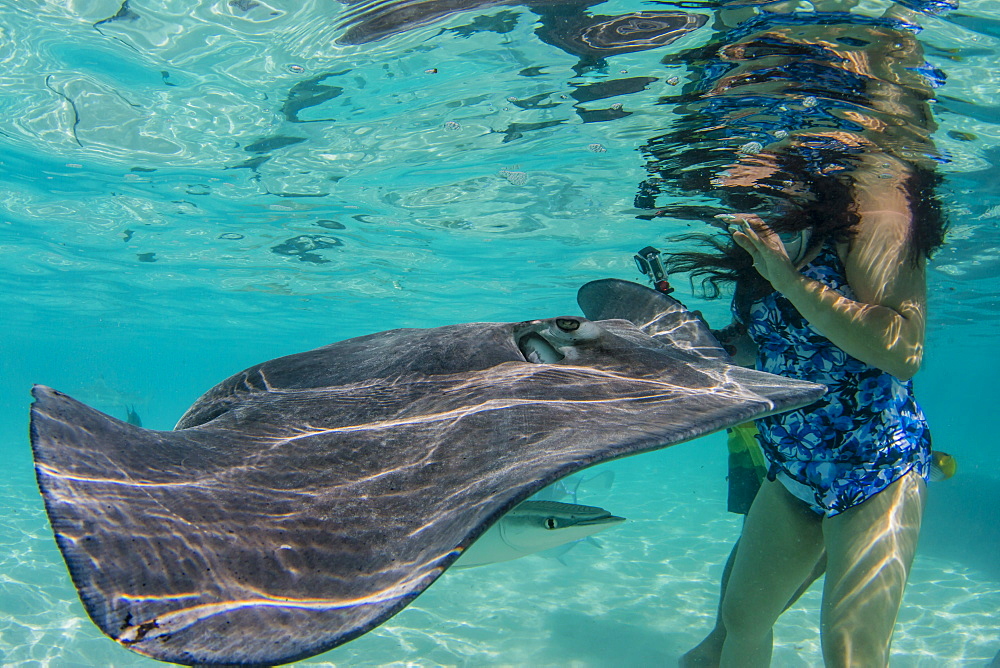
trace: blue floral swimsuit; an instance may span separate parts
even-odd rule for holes
[[[768,372],[827,385],[829,391],[822,399],[804,408],[756,420],[761,446],[770,463],[768,479],[781,481],[792,494],[805,501],[817,513],[831,517],[859,504],[914,469],[926,480],[930,469],[930,435],[923,413],[913,397],[912,385],[852,357],[815,331],[785,297],[775,292],[752,304],[746,330],[758,347],[757,369]],[[847,282],[843,265],[835,250],[828,245],[801,272],[850,299],[856,298]]]

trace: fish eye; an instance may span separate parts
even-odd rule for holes
[[[555,322],[558,328],[566,332],[573,332],[580,328],[580,322],[577,320],[566,318],[557,318]]]
[[[545,519],[545,527],[550,530],[556,529],[557,525],[556,518],[550,517]]]

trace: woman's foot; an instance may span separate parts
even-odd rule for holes
[[[719,625],[699,644],[680,658],[678,664],[680,668],[719,668],[722,647],[726,636],[725,628]]]

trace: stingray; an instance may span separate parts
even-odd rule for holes
[[[432,583],[493,524],[539,489],[593,464],[673,445],[750,419],[809,404],[823,394],[824,387],[732,366],[702,323],[669,298],[635,284],[598,282],[580,291],[584,311],[615,313],[618,319],[593,320],[572,316],[513,323],[466,323],[427,329],[399,329],[359,337],[252,366],[211,388],[188,409],[172,432],[144,429],[108,416],[48,387],[35,386],[30,428],[38,481],[55,536],[87,612],[102,631],[124,646],[154,659],[183,664],[271,665],[309,657],[356,638],[401,610]]]

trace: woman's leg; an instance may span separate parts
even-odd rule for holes
[[[813,571],[823,552],[822,519],[794,497],[779,482],[765,481],[754,501],[746,521],[722,606],[722,613],[726,636],[722,651],[721,665],[745,667],[769,665],[771,652],[771,628],[791,597]]]
[[[916,473],[912,472],[861,504],[823,522],[823,532],[828,552],[828,565],[824,592],[821,623],[824,659],[827,667],[852,666],[874,667],[887,665],[892,632],[916,546],[923,511],[925,483]]]
[[[721,584],[720,602],[714,627],[708,635],[694,648],[681,657],[679,661],[679,668],[718,668],[723,645],[726,637],[726,630],[722,617],[722,603],[725,598],[728,583],[732,568],[740,543],[739,538],[731,551],[724,568]],[[826,559],[825,551],[806,579],[798,588],[785,605],[783,611],[791,607],[826,570]]]

